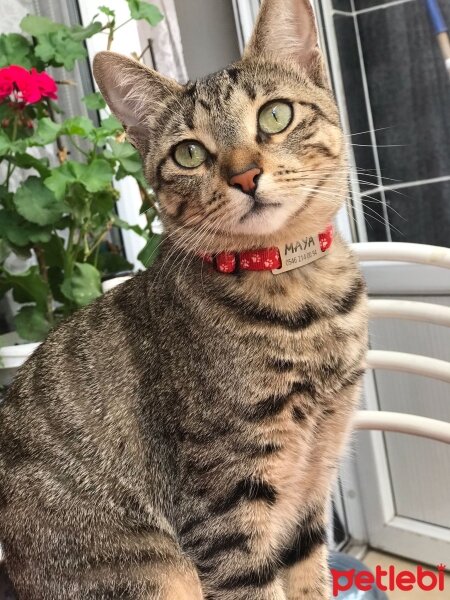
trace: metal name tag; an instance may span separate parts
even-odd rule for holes
[[[281,268],[272,270],[273,275],[280,274],[284,272],[299,268],[303,266],[319,259],[329,252],[331,245],[320,239],[319,234],[309,236],[291,243],[286,244],[280,248],[280,253],[282,264]]]

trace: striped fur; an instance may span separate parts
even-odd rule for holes
[[[333,478],[348,434],[364,366],[367,338],[365,286],[353,255],[338,235],[329,254],[305,267],[276,276],[268,272],[220,275],[203,264],[197,253],[285,244],[322,228],[334,217],[346,194],[346,160],[337,110],[323,73],[311,10],[306,0],[265,0],[254,36],[241,62],[200,81],[181,86],[121,56],[102,53],[96,60],[95,73],[103,93],[141,153],[147,178],[157,191],[167,233],[156,264],[80,311],[51,333],[19,373],[0,409],[0,530],[9,572],[21,600],[321,600],[330,597],[326,561],[327,506]],[[258,109],[273,98],[291,100],[295,117],[286,131],[270,138],[256,128]],[[277,205],[253,215],[244,194],[228,185],[230,173],[255,163],[264,171],[257,184],[262,200]],[[189,172],[180,168],[173,161],[173,146],[182,139],[199,139],[210,152],[206,164]]]

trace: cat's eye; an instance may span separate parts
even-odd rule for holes
[[[173,155],[176,162],[181,166],[187,168],[196,168],[203,164],[207,158],[207,151],[200,143],[193,141],[186,141],[181,143],[176,147]]]
[[[259,127],[264,133],[272,135],[282,132],[288,127],[292,120],[293,116],[293,110],[292,105],[284,101],[272,101],[262,108],[259,114]]]

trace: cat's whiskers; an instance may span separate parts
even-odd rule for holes
[[[345,134],[345,137],[353,137],[359,135],[371,133],[375,133],[379,131],[390,130],[388,129],[393,129],[393,127],[380,127],[382,128],[370,129],[365,131],[353,133],[351,134]]]
[[[336,194],[332,192],[328,193],[324,191],[319,188],[307,188],[302,185],[302,189],[308,193],[316,193],[318,197],[326,201],[336,200]],[[366,206],[365,208],[372,213],[371,216],[374,220],[379,222],[384,226],[388,226],[394,230],[398,233],[403,236],[404,234],[397,228],[390,223],[385,218],[380,216],[371,206]],[[347,195],[341,199],[347,202],[351,202],[351,197]],[[368,196],[367,197],[372,199],[372,201],[377,202],[377,200]]]
[[[171,238],[178,234],[182,230],[186,228],[190,227],[190,224],[186,223],[168,232],[164,231],[162,235],[162,239],[157,245],[151,254],[147,262],[148,263],[143,266],[147,267],[153,257],[160,248],[162,244],[163,244]],[[197,213],[193,216],[195,217],[199,214]]]
[[[178,253],[184,253],[180,269],[180,271],[186,259],[190,255],[191,251],[190,246],[196,245],[200,250],[201,246],[200,243],[210,230],[210,222],[203,222],[199,228],[185,232],[174,244],[168,254],[168,259],[163,264],[161,271],[168,260],[170,260]],[[166,274],[166,278],[171,272],[171,268],[170,266]],[[176,261],[173,261],[176,267]]]
[[[186,272],[193,259],[198,258],[196,251],[198,247],[198,251],[202,246],[202,243],[207,239],[210,234],[209,228],[209,224],[205,223],[199,229],[194,232],[195,234],[189,243],[194,247],[190,249],[183,248],[184,254],[178,266],[179,266],[177,275],[182,279],[181,274],[183,270],[184,265],[186,264],[186,268],[184,272]]]
[[[220,218],[216,227],[212,228],[210,223],[210,227],[204,230],[201,236],[199,236],[195,242],[195,246],[197,247],[198,251],[204,246],[208,247],[208,242],[216,235],[218,226],[222,224],[221,223],[226,215],[224,215]],[[184,275],[189,270],[190,266],[194,260],[200,258],[196,252],[192,252],[191,255],[187,254],[188,258],[186,266],[184,271]],[[181,271],[183,265],[180,265],[179,275],[181,278]],[[202,261],[202,269],[204,261]],[[204,285],[203,280],[202,281],[202,285]],[[202,276],[202,270],[201,273]]]
[[[162,274],[167,263],[171,261],[172,257],[182,250],[184,242],[187,242],[197,234],[197,230],[193,230],[189,228],[187,231],[182,231],[179,237],[169,249],[165,258],[162,264],[155,277],[154,285],[156,284]],[[173,234],[178,233],[180,229],[184,229],[188,226],[182,226],[176,231],[171,233]],[[167,236],[163,241],[167,240],[169,236]],[[170,273],[170,269],[169,267],[168,273]]]

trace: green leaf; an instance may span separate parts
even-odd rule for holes
[[[44,180],[45,186],[53,192],[58,200],[61,200],[65,194],[67,185],[81,181],[84,177],[87,167],[83,164],[68,160],[60,166],[53,169],[50,176]]]
[[[107,131],[112,135],[118,132],[123,130],[123,125],[115,116],[111,115],[110,116],[102,120],[101,127]]]
[[[49,162],[47,158],[41,158],[39,159],[29,154],[25,153],[18,153],[12,156],[7,159],[9,160],[19,167],[23,169],[35,169],[43,179],[51,175],[51,171],[49,167]]]
[[[13,65],[18,65],[28,69],[35,65],[35,60],[30,42],[24,36],[14,33],[0,35],[0,68],[6,66]]]
[[[29,138],[29,145],[35,145],[44,146],[53,142],[57,139],[61,132],[61,125],[52,121],[49,117],[45,117],[38,120],[38,124],[37,128],[35,132],[31,138]]]
[[[94,159],[93,162],[88,165],[83,177],[82,182],[88,191],[93,193],[98,192],[110,185],[114,174],[111,165],[104,159]]]
[[[87,53],[82,41],[78,41],[73,39],[68,28],[64,28],[55,32],[39,36],[37,45],[35,49],[35,53],[41,60],[54,66],[62,66],[72,72],[76,61],[86,57]]]
[[[95,92],[86,96],[82,99],[87,108],[91,110],[100,110],[106,108],[106,103],[102,96],[99,92]]]
[[[0,155],[4,155],[8,153],[11,148],[13,143],[8,137],[4,131],[0,130]]]
[[[13,296],[15,301],[22,304],[25,303],[34,302],[41,310],[45,311],[46,309],[49,290],[47,283],[42,279],[37,266],[32,266],[27,271],[20,273],[10,273],[4,270],[4,276],[10,284],[13,290]]]
[[[36,37],[45,34],[57,31],[65,27],[45,17],[34,15],[28,15],[24,17],[20,23],[21,30],[31,35]]]
[[[24,247],[32,244],[49,242],[51,235],[51,230],[26,221],[15,212],[4,210],[0,210],[0,237],[6,239],[15,246]]]
[[[106,6],[101,6],[97,8],[99,11],[108,16],[115,17],[115,12],[108,7]]]
[[[98,265],[101,272],[110,274],[111,273],[116,273],[133,270],[133,265],[126,260],[122,255],[109,252],[100,252],[98,260]]]
[[[112,189],[110,190],[102,190],[94,194],[91,200],[91,209],[93,214],[99,214],[103,217],[107,216],[113,213],[114,208],[115,204],[118,199],[118,195],[116,191]]]
[[[62,294],[61,289],[64,279],[64,273],[63,269],[57,266],[50,266],[48,270],[48,277],[50,289],[53,297],[56,302],[63,304],[67,304],[67,298]]]
[[[40,178],[31,176],[20,186],[15,195],[14,200],[18,213],[28,221],[40,225],[50,225],[59,220],[66,210],[65,204],[57,200],[55,196],[48,187],[46,187]]]
[[[149,267],[155,260],[158,255],[159,251],[159,245],[163,236],[155,234],[150,237],[150,238],[145,246],[141,251],[138,256],[138,260],[140,260],[145,267]]]
[[[4,155],[10,152],[24,152],[28,144],[28,140],[24,139],[21,139],[14,142],[10,139],[4,131],[0,130],[0,155]]]
[[[77,25],[72,27],[70,31],[71,38],[76,41],[83,41],[93,36],[101,31],[103,27],[102,23],[98,21],[92,21],[89,25],[85,27]]]
[[[116,160],[120,163],[121,166],[127,174],[133,174],[139,172],[142,167],[142,162],[138,153],[130,143],[126,142],[121,143],[114,140],[109,140],[109,143],[111,150],[104,152],[105,157]]]
[[[70,183],[76,180],[75,176],[71,168],[72,161],[67,161],[60,166],[52,170],[51,175],[45,179],[44,183],[47,188],[53,192],[56,198],[60,200],[64,197],[66,190],[66,186]]]
[[[112,215],[112,219],[114,226],[122,229],[134,231],[137,234],[148,239],[147,232],[138,225],[131,225],[127,222],[121,219],[116,215]]]
[[[7,244],[7,240],[3,239],[0,238],[0,264],[2,264],[5,260],[11,253],[11,249],[8,243]]]
[[[54,233],[48,243],[42,245],[44,252],[45,260],[47,267],[57,267],[62,269],[64,266],[65,253],[64,248],[65,240]]]
[[[158,7],[152,4],[139,0],[127,0],[129,6],[130,12],[132,18],[138,20],[142,19],[147,21],[151,26],[155,26],[164,18]]]
[[[7,292],[11,289],[11,286],[7,279],[6,279],[0,275],[0,298],[3,298]]]
[[[78,25],[71,28],[59,23],[56,23],[47,18],[33,15],[29,15],[23,19],[21,23],[22,29],[36,38],[37,42],[35,49],[35,54],[43,61],[53,66],[63,66],[69,71],[73,69],[76,61],[86,56],[86,50],[83,43],[86,39],[91,37],[99,32],[102,28],[102,24],[96,20],[85,27]]]
[[[95,129],[91,137],[97,142],[101,143],[108,138],[117,134],[123,131],[123,127],[121,123],[112,115],[103,120],[101,126]]]
[[[46,187],[52,191],[59,201],[65,196],[67,185],[79,182],[91,193],[96,193],[111,185],[114,173],[110,164],[104,159],[94,159],[91,163],[87,165],[73,161],[67,161],[60,166],[52,170],[51,175],[44,182]]]
[[[43,340],[49,332],[51,327],[43,312],[36,307],[26,306],[21,308],[21,309],[14,319],[15,327],[19,336],[23,339],[35,342]]]
[[[12,207],[12,205],[14,194],[10,191],[9,191],[8,187],[4,182],[0,187],[0,204],[4,204],[4,207],[7,207],[8,205]]]
[[[67,119],[62,125],[62,132],[71,135],[83,136],[84,137],[91,133],[94,128],[94,124],[89,118],[82,116],[78,116]]]
[[[102,294],[101,285],[100,273],[94,266],[87,263],[75,263],[72,276],[65,279],[61,287],[61,290],[65,297],[73,301],[79,306],[85,306],[91,302]]]

